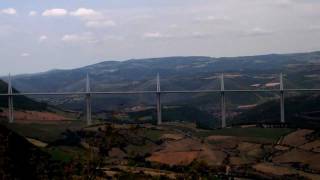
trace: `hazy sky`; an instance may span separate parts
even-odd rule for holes
[[[156,57],[185,55],[199,55],[216,57],[310,51],[320,50],[320,0],[314,0],[98,0],[0,0],[0,76],[10,72],[14,74],[46,71],[50,69],[79,67],[107,60],[122,60],[134,58]]]

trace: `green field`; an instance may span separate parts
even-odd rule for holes
[[[79,129],[86,126],[87,125],[83,122],[79,121],[74,121],[70,122],[61,122],[53,124],[46,124],[42,123],[42,124],[38,123],[22,124],[15,123],[11,124],[5,123],[5,124],[8,128],[25,137],[28,137],[40,140],[49,143],[61,138],[62,137],[62,133],[68,129],[72,130]]]
[[[85,158],[86,155],[85,150],[77,147],[72,147],[59,146],[55,147],[52,147],[45,150],[51,155],[52,160],[60,161],[68,163],[69,162],[74,159],[79,158]]]
[[[144,133],[143,131],[145,137],[153,141],[155,141],[159,140],[161,136],[166,132],[164,131],[149,129],[144,129]]]
[[[282,136],[287,134],[293,131],[293,129],[285,128],[259,128],[255,127],[247,128],[230,128],[211,130],[203,130],[192,128],[182,125],[165,125],[168,129],[167,133],[177,130],[185,132],[189,132],[193,135],[201,138],[206,137],[212,135],[217,135],[230,136],[243,137],[255,139],[262,139],[268,141],[274,141],[278,140]],[[68,129],[73,130],[81,129],[87,125],[81,121],[73,121],[71,122],[64,122],[52,124],[41,124],[37,123],[23,124],[9,124],[5,123],[6,126],[19,134],[23,136],[32,138],[40,140],[46,142],[52,142],[62,137],[62,133]],[[162,134],[167,132],[153,129],[144,129],[143,135],[153,141],[158,140]]]
[[[201,137],[205,137],[213,135],[233,136],[240,137],[245,137],[255,139],[263,139],[275,142],[277,140],[282,136],[287,134],[293,131],[293,129],[283,128],[259,128],[253,127],[251,128],[228,128],[215,130],[207,131],[200,131],[196,133],[196,136]]]

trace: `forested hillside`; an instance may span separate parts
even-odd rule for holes
[[[279,72],[285,73],[285,88],[319,88],[320,80],[317,75],[320,73],[320,52],[309,52],[311,53],[288,54],[275,54],[255,56],[218,58],[197,56],[185,57],[152,58],[148,59],[135,59],[124,61],[107,61],[81,68],[65,70],[54,70],[42,73],[15,76],[13,84],[19,91],[26,92],[59,92],[84,91],[86,74],[90,74],[92,91],[118,91],[141,90],[156,90],[156,74],[159,73],[161,78],[161,90],[199,90],[220,89],[219,77],[221,73],[225,73],[225,89],[270,89],[279,88],[275,83],[279,82]],[[93,99],[93,110],[99,110],[121,108],[134,106],[140,104],[149,105],[153,105],[155,101],[154,96],[149,95],[131,96],[126,96],[114,95],[112,96],[100,96]],[[187,96],[175,94],[171,94],[162,99],[163,103],[170,105],[188,105],[192,104],[203,107],[213,107],[219,103],[218,96],[211,94],[190,94]],[[235,94],[229,95],[230,105],[252,104],[264,102],[276,94],[270,93],[261,94],[255,93],[250,94]],[[49,102],[73,109],[79,109],[83,107],[83,103],[81,99],[75,96],[59,98],[53,100],[46,97],[39,97]]]
[[[41,111],[46,110],[47,106],[47,104],[45,103],[40,103],[33,100],[24,96],[16,96],[13,98],[14,108],[18,109],[29,110],[36,110]],[[0,96],[0,107],[5,108],[9,107],[8,106],[8,98],[5,96]],[[0,93],[7,93],[8,91],[8,86],[5,82],[0,80]],[[19,92],[15,89],[13,89],[13,92]]]
[[[289,97],[285,99],[285,115],[286,123],[293,127],[306,128],[320,128],[320,117],[319,119],[320,111],[320,95],[312,95],[305,95],[299,96]],[[262,104],[250,110],[246,111],[232,119],[231,124],[240,124],[261,123],[276,123],[280,121],[280,105],[279,100],[274,100]]]

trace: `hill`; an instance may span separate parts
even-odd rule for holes
[[[226,73],[231,72],[256,73],[260,74],[269,73],[278,73],[282,71],[289,73],[303,72],[307,70],[309,74],[319,70],[320,62],[320,52],[313,52],[311,53],[290,54],[278,55],[274,54],[268,55],[241,57],[220,58],[204,57],[172,57],[144,59],[136,59],[124,61],[107,61],[92,65],[80,68],[67,70],[54,70],[42,73],[26,75],[19,75],[14,78],[14,83],[18,89],[25,91],[51,91],[55,92],[70,91],[79,91],[84,89],[85,78],[87,73],[91,74],[92,82],[92,88],[95,90],[115,90],[127,88],[132,89],[145,89],[143,90],[155,89],[153,86],[156,82],[149,82],[154,80],[157,73],[160,73],[163,82],[162,84],[164,89],[203,89],[205,86],[197,86],[195,81],[185,81],[188,80],[197,79],[201,77],[210,77],[217,73],[225,72]],[[170,84],[181,80],[185,80],[174,86]],[[310,69],[305,69],[308,67],[313,67]],[[183,82],[190,82],[186,84]]]
[[[320,128],[320,117],[319,119],[320,111],[320,95],[316,94],[314,95],[305,95],[289,97],[285,99],[285,115],[286,123],[293,127],[304,128]],[[280,118],[280,107],[279,100],[273,100],[268,102],[261,104],[254,108],[244,112],[239,115],[235,117],[231,120],[231,124],[239,124],[262,123],[275,123],[279,122]]]
[[[70,120],[76,118],[74,114],[66,112],[55,106],[49,105],[46,103],[37,101],[25,96],[14,96],[13,99],[14,113],[14,117],[15,121],[31,122],[35,121],[52,122],[57,121]],[[4,96],[0,96],[0,120],[7,118],[8,104],[8,97]],[[7,83],[4,82],[0,80],[0,93],[7,93],[7,89],[8,87]],[[13,89],[13,93],[18,93],[17,89]]]
[[[93,91],[114,91],[145,90],[156,90],[155,78],[156,74],[160,72],[161,78],[161,90],[186,90],[209,89],[219,89],[218,75],[222,72],[226,74],[226,89],[254,89],[256,84],[259,88],[278,88],[277,86],[271,87],[266,84],[270,83],[274,83],[279,81],[278,73],[283,72],[287,75],[285,81],[285,88],[319,88],[320,80],[316,75],[320,69],[320,52],[309,52],[311,53],[288,54],[276,54],[242,57],[226,57],[222,58],[202,57],[176,57],[141,59],[135,59],[124,61],[107,61],[92,65],[80,68],[67,70],[55,70],[42,73],[26,75],[19,75],[14,77],[14,86],[24,92],[54,92],[85,91],[85,74],[90,73]],[[155,100],[152,95],[126,96],[115,95],[113,96],[100,96],[99,99],[94,96],[94,111],[127,107],[141,104],[146,105],[153,105]],[[217,106],[219,102],[218,96],[211,94],[191,94],[187,96],[174,94],[165,96],[162,103],[173,105],[185,105],[192,104],[207,108],[211,108]],[[256,93],[254,94],[242,94],[240,99],[238,95],[230,95],[229,98],[231,107],[236,107],[236,104],[253,104],[262,102],[275,95],[271,93]],[[79,109],[83,108],[83,99],[74,96],[53,99],[46,97],[41,97],[41,99],[56,104],[73,109]]]
[[[36,147],[31,144],[23,137],[6,128],[4,125],[0,124],[0,179],[53,179],[62,176],[62,171],[61,167],[55,162],[50,160],[50,156],[48,154]]]
[[[26,110],[30,110],[43,111],[47,109],[47,104],[45,103],[41,103],[33,100],[24,96],[16,96],[13,98],[14,108],[19,109]],[[8,98],[4,96],[0,96],[0,108],[8,108]],[[8,89],[8,85],[4,81],[0,80],[0,93],[7,93]],[[19,92],[15,89],[13,89],[13,92],[15,93]]]
[[[268,128],[248,127],[241,128],[239,127],[213,130],[197,129],[194,123],[164,123],[160,126],[155,126],[148,124],[137,125],[119,124],[99,124],[78,129],[66,130],[57,140],[51,141],[44,139],[36,141],[37,133],[43,133],[41,129],[33,130],[33,136],[28,136],[35,145],[43,147],[44,151],[49,152],[53,158],[65,162],[65,168],[71,177],[82,179],[81,178],[97,177],[97,179],[226,179],[230,178],[257,179],[319,179],[320,168],[319,163],[319,131],[307,129]],[[25,124],[24,128],[35,126],[31,124]],[[52,125],[46,124],[48,130]]]

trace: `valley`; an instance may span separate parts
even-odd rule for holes
[[[219,93],[204,93],[184,95],[166,94],[162,96],[162,114],[163,124],[156,126],[157,114],[154,95],[93,95],[92,100],[93,110],[92,114],[93,124],[88,126],[85,121],[85,98],[77,95],[60,97],[48,96],[14,96],[14,123],[8,123],[8,102],[6,97],[1,96],[0,111],[0,126],[13,133],[35,152],[41,152],[43,159],[42,163],[32,165],[32,168],[50,168],[50,166],[60,166],[54,171],[48,170],[33,175],[46,177],[63,176],[73,179],[82,177],[90,179],[149,179],[153,178],[172,179],[197,179],[201,178],[216,179],[234,178],[261,179],[319,179],[320,142],[319,95],[315,93],[287,93],[285,97],[285,124],[280,123],[279,95],[273,92],[237,93],[227,92],[227,128],[221,129],[221,110]],[[145,70],[149,65],[158,69],[151,72],[162,71],[161,90],[204,90],[220,88],[219,75],[224,72],[226,89],[279,89],[279,80],[278,73],[285,72],[285,88],[317,88],[317,61],[320,56],[319,52],[287,55],[272,55],[249,57],[250,62],[241,58],[222,60],[203,57],[186,57],[143,60],[133,60],[122,62],[107,62],[74,70],[52,71],[40,74],[15,76],[14,82],[14,92],[38,92],[42,91],[61,92],[84,91],[85,83],[83,76],[87,72],[91,74],[93,91],[106,91],[153,90],[156,86],[154,78],[150,78],[152,73]],[[7,93],[7,84],[0,80],[0,93]],[[238,64],[237,69],[228,69],[226,62]],[[15,178],[14,170],[6,169],[4,173]],[[3,145],[1,153],[9,153],[10,147]],[[270,68],[259,70],[261,63]],[[302,67],[297,71],[293,71],[291,67]],[[185,68],[191,68],[189,75],[187,70],[179,71]],[[113,69],[99,73],[100,69]],[[272,63],[277,63],[277,68],[272,67]],[[17,154],[24,149],[15,149]],[[48,78],[53,83],[47,84]],[[114,70],[117,66],[120,70]]]
[[[13,85],[22,92],[81,92],[85,91],[85,87],[86,75],[89,74],[91,81],[91,91],[152,91],[156,90],[156,74],[160,73],[161,90],[165,91],[176,90],[216,90],[220,89],[219,77],[223,72],[225,76],[225,89],[279,89],[279,75],[281,72],[285,74],[284,82],[285,88],[319,88],[318,84],[320,80],[317,75],[320,69],[320,52],[309,52],[311,53],[287,54],[275,54],[255,56],[218,58],[193,56],[189,57],[173,57],[142,59],[135,59],[124,61],[107,61],[81,68],[65,70],[55,70],[36,74],[20,75],[13,77]],[[153,95],[138,95],[134,96],[122,95],[97,95],[93,97],[93,109],[95,111],[121,109],[140,105],[147,106],[153,106],[155,102]],[[163,103],[169,106],[193,104],[208,109],[219,106],[219,98],[217,94],[211,94],[202,93],[198,94],[190,94],[187,96],[176,94],[169,94],[164,96]],[[279,97],[277,93],[260,93],[248,94],[245,93],[241,94],[232,94],[228,95],[228,104],[230,108],[237,109],[238,106],[257,104]],[[36,98],[64,108],[76,110],[83,109],[83,96],[73,96],[60,97],[45,96]]]
[[[0,180],[320,180],[320,0],[189,0],[185,1],[171,0],[63,0],[57,1],[41,0],[3,0],[0,5]]]

